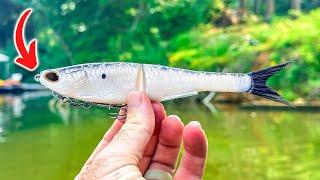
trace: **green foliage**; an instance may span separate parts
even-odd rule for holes
[[[40,45],[44,52],[40,54],[41,61],[51,63],[43,63],[42,68],[49,68],[52,66],[89,62],[104,61],[128,61],[145,62],[163,64],[167,64],[165,50],[165,41],[174,36],[195,26],[206,19],[205,17],[210,6],[211,0],[200,1],[190,0],[166,1],[158,0],[148,1],[144,0],[134,1],[63,1],[59,1],[42,1],[36,5],[30,4],[23,4],[23,5],[35,8],[34,18],[34,26],[38,28],[36,34]]]
[[[290,60],[298,60],[284,72],[283,72],[271,79],[268,83],[273,87],[283,90],[285,96],[289,99],[295,99],[301,97],[306,97],[319,88],[320,66],[320,10],[315,10],[305,15],[300,14],[298,19],[280,18],[276,19],[270,24],[263,24],[265,23],[233,26],[225,29],[219,28],[209,25],[201,26],[189,32],[180,35],[172,39],[169,44],[169,50],[168,57],[170,65],[212,71],[227,68],[240,72],[247,72],[255,69],[250,68],[254,64],[258,64],[260,68],[266,67]]]

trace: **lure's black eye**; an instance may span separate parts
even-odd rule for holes
[[[102,79],[105,79],[106,78],[106,74],[102,74]]]
[[[49,72],[45,74],[45,78],[50,81],[53,82],[55,82],[59,80],[59,77],[57,73],[55,72]]]

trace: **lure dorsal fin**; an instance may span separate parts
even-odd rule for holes
[[[143,64],[140,64],[137,70],[136,85],[136,90],[142,92],[146,92],[146,84],[145,73],[144,69]]]

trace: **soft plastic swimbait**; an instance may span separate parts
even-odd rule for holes
[[[98,63],[84,64],[42,71],[36,78],[43,85],[53,91],[65,97],[71,98],[91,103],[102,104],[125,104],[125,98],[129,92],[137,90],[142,91],[148,95],[152,101],[163,101],[195,95],[199,92],[205,91],[224,92],[246,92],[266,98],[288,105],[290,104],[276,92],[269,88],[266,84],[267,79],[288,65],[290,62],[282,64],[262,70],[246,74],[238,73],[227,73],[205,72],[174,68],[158,65],[130,63],[112,62],[108,63]]]

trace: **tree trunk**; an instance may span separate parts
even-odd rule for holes
[[[270,22],[272,16],[274,11],[274,0],[266,0],[267,6],[266,12],[265,15],[265,20],[266,22]]]
[[[255,14],[259,15],[260,13],[261,4],[261,0],[255,0],[254,3],[254,10]]]
[[[246,7],[246,0],[239,0],[239,9],[245,9]]]
[[[242,18],[245,17],[247,12],[246,7],[246,0],[239,0],[239,6],[238,13],[240,20],[244,19]]]
[[[301,4],[300,0],[291,0],[291,9],[292,9],[300,11],[301,9]]]

